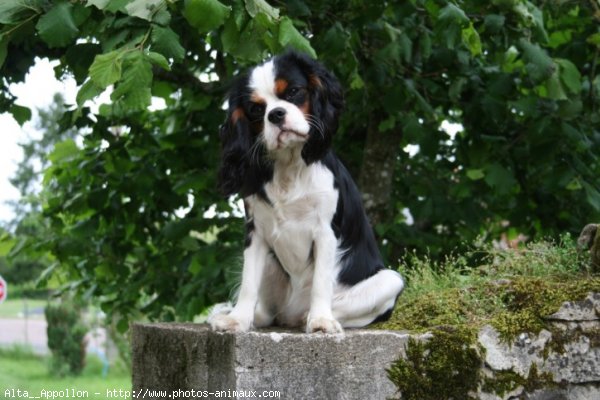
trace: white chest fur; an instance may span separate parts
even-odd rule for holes
[[[252,196],[248,200],[251,207],[256,233],[262,236],[278,258],[283,267],[293,280],[302,280],[310,275],[311,267],[313,243],[318,236],[318,232],[325,227],[329,228],[337,207],[338,192],[334,187],[334,177],[330,170],[320,163],[315,163],[308,166],[301,164],[283,168],[276,166],[273,180],[264,187],[271,204]]]

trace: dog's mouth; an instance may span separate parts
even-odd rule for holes
[[[290,129],[288,129],[282,128],[278,135],[278,139],[279,141],[281,137],[286,134],[292,134],[301,138],[307,138],[308,136],[308,134],[303,133]]]
[[[301,140],[291,141],[293,142],[297,142],[295,143],[306,141],[307,137],[308,139],[308,134],[302,133],[292,129],[282,128],[278,134],[277,137],[277,148],[280,149],[287,146],[284,145],[284,140],[286,137],[293,136],[300,139]]]

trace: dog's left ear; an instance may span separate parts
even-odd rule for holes
[[[250,126],[241,104],[242,90],[245,77],[241,77],[230,92],[228,103],[228,111],[226,119],[222,126],[220,131],[221,147],[221,163],[218,176],[219,189],[224,196],[227,196],[241,192],[244,181],[248,168],[248,155],[251,145],[251,139]]]
[[[310,113],[317,121],[311,123],[312,127],[309,137],[302,150],[302,156],[306,163],[309,164],[321,159],[325,156],[331,145],[332,138],[338,128],[338,120],[344,104],[342,88],[336,77],[321,64],[307,56],[303,56],[303,64],[305,64],[309,82],[310,104],[311,108]]]

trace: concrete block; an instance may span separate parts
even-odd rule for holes
[[[153,398],[237,398],[326,399],[345,400],[384,399],[396,395],[396,389],[388,379],[385,369],[403,354],[409,335],[400,332],[365,330],[347,330],[344,335],[309,334],[286,331],[260,331],[238,334],[212,332],[206,325],[192,324],[135,324],[133,328],[133,387],[138,397]],[[234,391],[242,391],[241,395],[225,397],[225,393],[232,395]]]

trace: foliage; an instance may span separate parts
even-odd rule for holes
[[[31,240],[39,247],[50,250],[57,261],[46,276],[61,269],[72,281],[65,287],[99,299],[105,311],[164,320],[189,319],[229,294],[232,274],[241,250],[243,226],[232,201],[224,201],[214,189],[219,150],[218,133],[225,92],[236,72],[290,46],[317,56],[337,74],[346,90],[346,110],[334,145],[359,181],[388,262],[393,263],[405,248],[430,251],[434,259],[484,233],[496,238],[502,232],[539,236],[578,231],[585,223],[600,217],[599,162],[594,150],[600,144],[598,100],[600,93],[598,7],[595,1],[536,2],[523,0],[474,1],[418,0],[388,2],[288,0],[275,3],[255,0],[188,0],[184,1],[90,0],[84,1],[6,0],[0,6],[0,111],[10,111],[20,123],[31,117],[30,110],[15,104],[7,85],[21,81],[37,56],[60,61],[55,70],[58,77],[73,76],[80,86],[76,104],[61,118],[60,129],[85,129],[82,145],[69,138],[57,144],[47,158],[51,163],[44,176],[43,210],[49,225],[44,238]],[[89,102],[107,89],[111,101],[93,110]],[[463,126],[452,141],[443,128],[449,121]],[[164,100],[166,109],[149,108],[153,97]],[[415,223],[407,224],[402,210],[409,209]],[[411,144],[419,153],[411,155],[401,149]],[[126,330],[126,319],[118,324]]]
[[[15,174],[10,180],[11,184],[20,191],[21,198],[13,204],[17,218],[22,217],[16,222],[16,234],[31,234],[34,229],[31,225],[40,222],[38,214],[42,211],[39,196],[42,173],[49,166],[50,162],[48,155],[52,153],[56,144],[68,139],[74,139],[79,133],[77,129],[71,128],[65,130],[60,126],[60,122],[68,108],[62,95],[58,93],[53,96],[53,101],[49,108],[44,110],[37,110],[38,114],[34,129],[42,133],[41,137],[30,137],[27,142],[19,143],[23,153],[23,158],[18,164]]]
[[[81,320],[80,310],[75,306],[68,303],[64,302],[59,304],[48,304],[44,310],[47,323],[47,328],[48,346],[52,353],[51,367],[51,371],[58,376],[63,376],[69,374],[76,375],[80,375],[85,365],[85,344],[84,337],[87,331]]]
[[[27,142],[18,144],[23,151],[23,158],[17,166],[16,172],[9,182],[20,191],[20,199],[11,203],[15,217],[9,225],[13,233],[3,232],[0,238],[0,256],[9,256],[5,267],[0,267],[0,272],[12,284],[35,283],[43,274],[53,262],[53,257],[39,241],[53,234],[49,230],[47,220],[43,219],[40,192],[42,173],[49,165],[48,155],[53,151],[56,144],[68,139],[74,139],[79,132],[75,129],[61,129],[59,123],[66,109],[64,98],[59,94],[55,94],[52,105],[46,110],[38,110],[38,118],[35,125],[36,131],[44,133],[39,137],[31,137]],[[43,291],[36,292],[32,288],[24,287],[20,294],[43,296],[48,294]],[[11,290],[12,296],[17,293]]]
[[[34,281],[37,279],[46,267],[44,264],[34,261],[23,260],[19,261],[15,261],[8,263],[9,262],[0,261],[0,275],[6,280],[12,284],[21,284]]]

